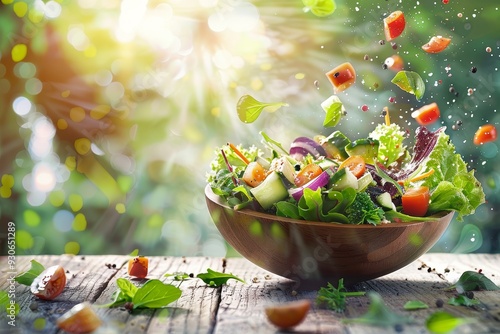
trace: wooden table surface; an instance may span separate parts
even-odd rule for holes
[[[157,278],[178,285],[182,291],[181,298],[164,309],[150,310],[136,310],[131,314],[123,308],[96,308],[104,323],[96,333],[272,333],[281,332],[267,321],[263,310],[266,305],[301,299],[315,300],[318,291],[293,291],[293,282],[272,274],[241,258],[171,257],[150,257],[150,278]],[[380,294],[387,306],[396,313],[413,318],[414,322],[401,328],[372,326],[342,323],[342,319],[361,316],[367,311],[369,304],[368,296],[349,298],[346,311],[339,313],[319,307],[315,303],[303,323],[294,328],[294,333],[397,333],[427,333],[425,321],[434,312],[444,310],[456,316],[476,318],[476,322],[458,327],[453,333],[500,333],[500,291],[480,291],[473,294],[482,303],[473,307],[447,305],[446,301],[455,294],[443,289],[456,282],[464,270],[481,271],[500,287],[500,254],[476,254],[465,255],[429,253],[402,269],[384,277],[355,285],[348,289],[354,291],[374,291]],[[27,286],[17,286],[15,298],[20,307],[15,328],[8,325],[5,311],[0,316],[0,333],[60,333],[55,325],[57,318],[77,303],[88,301],[94,304],[105,304],[110,302],[112,293],[117,289],[116,280],[121,277],[127,277],[126,256],[61,256],[16,257],[16,269],[19,274],[29,268],[31,259],[35,259],[46,267],[57,264],[62,265],[67,273],[67,287],[54,301],[42,301],[31,295]],[[196,274],[206,272],[208,268],[233,274],[245,280],[246,284],[230,279],[227,285],[215,288],[209,286],[199,279],[172,281],[164,277],[165,273],[183,272]],[[7,265],[7,257],[2,257],[0,264],[0,290],[7,290],[10,272]],[[403,305],[410,300],[419,300],[428,304],[430,308],[412,311],[404,310]],[[446,303],[441,309],[436,306],[436,299],[443,299]]]

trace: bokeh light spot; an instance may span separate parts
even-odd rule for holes
[[[117,203],[115,207],[116,211],[120,214],[124,214],[126,211],[126,207],[124,203]]]
[[[71,241],[67,243],[66,244],[64,247],[64,251],[66,254],[70,254],[77,255],[80,251],[80,245],[79,243],[74,241]]]
[[[49,198],[50,203],[55,207],[59,207],[63,205],[65,200],[65,195],[64,191],[61,190],[57,190],[50,193]]]
[[[72,226],[73,230],[78,232],[85,231],[87,227],[87,221],[85,215],[81,214],[83,213],[78,213],[75,217]]]
[[[24,211],[23,216],[24,220],[27,225],[31,227],[35,227],[39,225],[41,220],[40,216],[36,211],[29,209],[28,209]]]
[[[410,234],[408,240],[410,244],[415,246],[418,247],[422,245],[423,244],[423,240],[421,236],[415,233],[411,234]]]
[[[56,124],[58,129],[63,130],[67,129],[68,128],[68,124],[66,120],[64,119],[59,119]]]
[[[66,168],[71,171],[76,169],[76,157],[72,156],[70,156],[66,158],[65,163]]]
[[[87,154],[90,151],[91,147],[91,143],[89,139],[87,138],[80,138],[75,140],[74,147],[78,154],[83,155]]]
[[[2,185],[6,187],[11,188],[15,185],[14,184],[15,181],[13,176],[9,174],[3,174],[1,180]]]
[[[249,231],[252,235],[257,236],[262,236],[263,233],[262,228],[262,227],[259,221],[254,221],[250,224],[249,229]]]
[[[24,2],[20,1],[15,3],[14,2],[13,9],[14,13],[20,18],[24,17],[28,11],[28,5]]]
[[[13,0],[2,0],[1,2],[6,5],[11,4],[15,1]]]
[[[75,212],[80,211],[83,206],[83,199],[81,195],[77,194],[71,194],[69,197],[69,202],[71,209]]]
[[[10,198],[12,196],[12,192],[11,188],[5,187],[6,186],[1,186],[0,189],[0,197],[5,198]]]
[[[54,225],[56,229],[62,232],[67,232],[71,231],[74,218],[74,214],[67,210],[59,210],[54,214],[53,221]]]
[[[27,46],[24,44],[17,44],[12,48],[11,52],[11,56],[13,61],[15,62],[19,62],[23,60],[26,57],[27,53]]]
[[[42,317],[37,317],[33,322],[33,329],[36,331],[41,331],[45,329],[46,325],[46,319]]]
[[[21,249],[27,250],[32,248],[34,244],[34,240],[32,236],[28,231],[24,230],[19,230],[17,231],[16,232],[16,245]]]
[[[98,120],[101,119],[107,115],[110,111],[110,106],[108,105],[98,105],[98,106],[91,110],[90,113],[91,118]]]
[[[36,24],[41,22],[44,18],[44,13],[37,8],[31,8],[29,12],[28,17],[31,22]]]
[[[148,222],[147,222],[149,227],[153,228],[160,227],[163,225],[163,219],[161,215],[159,214],[154,214],[149,217]]]
[[[72,121],[77,122],[81,122],[85,117],[85,111],[83,108],[79,107],[72,107],[70,111],[70,117]]]
[[[25,89],[27,93],[33,95],[37,95],[41,92],[43,88],[43,84],[42,83],[39,79],[35,78],[32,78],[27,80],[25,85]]]
[[[13,108],[14,112],[20,116],[24,116],[28,114],[32,108],[32,104],[30,100],[25,97],[21,96],[21,97],[16,98],[13,103]]]
[[[14,68],[14,72],[17,77],[27,79],[32,78],[35,76],[36,72],[36,67],[33,63],[27,62],[21,62],[17,64],[16,64]]]

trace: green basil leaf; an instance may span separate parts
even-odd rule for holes
[[[115,291],[112,295],[112,302],[107,304],[101,305],[97,305],[100,307],[105,307],[110,308],[117,307],[121,306],[127,302],[133,301],[131,300],[133,299],[125,295],[120,289]]]
[[[402,307],[406,310],[412,310],[425,309],[429,307],[427,304],[418,300],[412,300],[414,301],[410,301],[406,302],[404,306]]]
[[[274,112],[283,106],[285,106],[288,104],[281,102],[267,103],[261,102],[249,95],[243,95],[237,103],[237,110],[239,118],[242,122],[247,123],[251,123],[255,121],[259,117],[261,113],[265,108],[269,112]]]
[[[434,334],[443,334],[448,333],[452,331],[457,327],[464,324],[474,322],[474,320],[469,318],[459,318],[452,315],[448,313],[443,311],[432,313],[426,321],[426,326],[429,331]]]
[[[479,300],[475,299],[468,298],[467,296],[463,295],[458,295],[454,297],[453,297],[448,300],[448,304],[456,306],[466,306],[468,307],[479,304],[480,303]]]
[[[120,290],[123,294],[131,299],[133,299],[134,296],[138,289],[132,282],[126,279],[122,278],[118,278],[117,281],[117,285]]]
[[[139,249],[134,249],[130,254],[129,252],[129,256],[132,257],[137,257],[139,254]]]
[[[279,216],[295,219],[300,219],[300,215],[298,209],[298,207],[292,203],[285,201],[281,201],[276,203],[276,206],[277,210],[276,215]]]
[[[15,281],[23,285],[31,286],[32,283],[34,279],[40,275],[45,269],[45,267],[41,264],[35,260],[31,260],[31,266],[29,270],[20,274],[15,277]]]
[[[141,308],[160,308],[164,307],[180,298],[182,292],[178,287],[169,284],[165,284],[157,279],[152,279],[145,283],[142,287],[138,288],[132,300],[133,306],[134,309]]]
[[[310,11],[316,16],[320,17],[324,17],[333,14],[336,9],[336,4],[334,0],[302,0],[303,3],[305,7],[304,11]]]
[[[211,286],[215,286],[217,287],[227,283],[228,279],[234,279],[239,281],[243,283],[245,283],[245,281],[238,277],[231,274],[228,274],[215,271],[209,268],[208,268],[206,273],[201,273],[196,276],[201,279],[207,284]]]
[[[446,289],[447,290],[451,290],[455,289],[460,293],[467,291],[471,291],[484,290],[491,291],[500,290],[500,288],[488,278],[484,274],[473,271],[465,271],[456,283]]]
[[[181,281],[186,280],[192,277],[187,273],[185,272],[176,272],[174,273],[166,273],[165,272],[164,277],[171,277],[176,281]]]
[[[411,94],[414,94],[417,100],[420,100],[423,96],[425,92],[425,85],[423,80],[419,74],[415,72],[409,71],[399,71],[394,77],[394,78],[390,81],[400,87],[403,90]]]
[[[333,95],[328,98],[328,99],[321,103],[321,106],[326,113],[323,124],[324,127],[332,127],[337,125],[340,121],[345,112],[345,108],[344,108],[343,104],[337,96]]]

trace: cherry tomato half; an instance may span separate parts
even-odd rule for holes
[[[430,104],[426,105],[413,112],[411,115],[420,125],[424,126],[429,125],[435,122],[439,119],[440,115],[440,111],[438,106],[435,102]]]
[[[52,300],[56,298],[63,290],[65,286],[67,281],[65,271],[62,266],[58,265],[50,267],[46,269],[38,276],[34,279],[31,285],[30,289],[33,294],[41,299],[48,300]]]
[[[473,141],[475,145],[481,145],[485,143],[495,141],[497,138],[497,131],[495,126],[490,124],[485,124],[487,125],[480,126],[478,130],[476,132],[474,136],[474,140]]]
[[[295,185],[298,187],[302,186],[319,176],[323,171],[319,165],[312,163],[304,167],[297,175],[294,180]]]
[[[245,170],[244,174],[242,178],[244,182],[248,185],[252,187],[255,187],[262,183],[266,177],[266,171],[259,163],[255,162],[250,162],[247,166]]]
[[[148,272],[148,258],[143,256],[139,256],[129,260],[128,265],[128,274],[135,277],[140,278],[144,278],[147,276]]]
[[[412,216],[421,217],[425,216],[429,206],[430,194],[429,188],[425,186],[418,186],[420,187],[411,188],[407,189],[402,196],[403,213],[407,214]]]
[[[283,304],[271,306],[265,308],[265,313],[268,319],[271,323],[277,327],[284,329],[289,328],[296,326],[302,322],[305,318],[310,308],[311,302],[308,300],[300,300],[298,301],[288,302]]]
[[[391,41],[401,35],[405,28],[406,23],[404,15],[402,11],[395,11],[383,20],[384,24],[384,30],[385,36],[387,41]]]
[[[326,73],[327,77],[332,84],[334,88],[335,93],[341,92],[351,86],[355,82],[356,78],[356,73],[352,65],[348,61],[338,66]]]
[[[440,36],[435,36],[430,39],[430,41],[422,46],[422,49],[428,53],[439,53],[446,49],[450,43],[451,39]]]
[[[93,331],[97,329],[102,323],[100,319],[92,308],[89,302],[84,302],[79,304],[78,304],[73,307],[59,318],[56,322],[58,327],[66,332],[71,333],[88,333]]]
[[[348,168],[351,173],[358,178],[359,178],[365,174],[366,169],[366,165],[365,160],[362,156],[358,155],[353,155],[343,161],[339,167],[339,170],[344,168]]]
[[[397,72],[402,70],[404,67],[404,62],[400,55],[393,55],[390,57],[386,58],[386,59],[384,62],[385,65],[390,69]]]

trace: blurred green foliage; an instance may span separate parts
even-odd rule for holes
[[[363,137],[381,120],[381,109],[388,105],[393,120],[412,132],[416,125],[410,115],[414,108],[437,101],[443,115],[438,126],[446,126],[454,144],[484,185],[488,202],[462,223],[454,222],[433,251],[500,252],[500,225],[495,217],[500,206],[498,141],[475,147],[471,141],[477,128],[486,123],[499,124],[500,77],[498,71],[500,44],[495,28],[500,17],[499,5],[490,0],[434,2],[386,1],[336,1],[337,9],[331,16],[319,17],[303,10],[301,1],[280,0],[158,1],[32,1],[2,0],[0,7],[0,156],[0,213],[2,228],[10,221],[16,222],[17,254],[48,254],[77,253],[86,254],[127,253],[136,248],[147,255],[234,255],[214,227],[205,206],[203,191],[214,150],[227,142],[258,145],[260,129],[286,144],[299,135],[330,134],[322,125],[324,114],[319,104],[333,93],[324,73],[347,60],[357,69],[357,83],[339,96],[348,113],[337,128],[354,137]],[[385,59],[395,54],[401,56],[407,69],[420,73],[426,84],[426,94],[420,102],[391,83],[395,72],[383,67]],[[284,101],[289,106],[263,115],[253,124],[240,123],[235,106],[240,95],[249,94],[262,101]],[[396,9],[404,11],[408,23],[403,35],[392,42],[383,43],[383,18]],[[420,47],[436,34],[452,38],[451,47],[439,54],[427,55]]]

